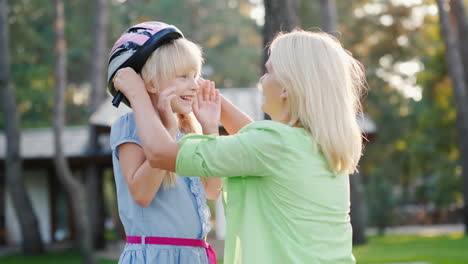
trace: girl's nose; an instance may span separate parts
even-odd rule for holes
[[[194,78],[193,77],[191,84],[191,90],[198,91],[200,86],[199,87],[198,81]]]

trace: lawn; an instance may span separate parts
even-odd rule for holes
[[[5,257],[0,257],[0,263],[3,264],[65,264],[63,263],[70,264],[82,264],[80,257],[78,252],[74,251],[65,251],[61,252],[57,252],[49,253],[44,255],[36,256],[29,256],[17,255]],[[98,264],[116,264],[118,261],[108,260],[100,260]]]
[[[468,239],[460,233],[449,235],[440,236],[408,235],[389,235],[381,237],[370,237],[368,245],[355,247],[353,251],[356,257],[358,264],[371,263],[400,262],[427,262],[435,264],[468,264]],[[41,256],[18,256],[0,257],[0,263],[5,264],[60,264],[64,263],[71,264],[81,264],[79,254],[75,251],[66,251],[64,252],[51,253]],[[100,264],[114,264],[118,261],[105,260],[100,260]],[[222,264],[222,262],[217,263]]]
[[[27,256],[19,255],[4,257],[0,257],[0,263],[3,264],[65,264],[63,263],[70,264],[82,264],[80,257],[78,252],[74,251],[66,251],[62,252],[54,252],[39,256]],[[99,264],[115,264],[118,262],[115,260],[108,260],[100,259]],[[223,261],[218,261],[218,264],[223,264]]]
[[[459,233],[450,235],[439,236],[409,235],[389,235],[381,237],[371,237],[368,244],[363,246],[358,246],[353,249],[358,264],[371,263],[400,262],[427,262],[437,264],[468,264],[468,238]]]

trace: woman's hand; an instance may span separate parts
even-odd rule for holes
[[[215,85],[214,82],[207,80],[200,80],[199,83],[200,88],[197,95],[197,99],[194,103],[193,107],[193,111],[197,119],[201,125],[203,130],[203,134],[218,134],[218,126],[220,121],[221,99],[219,90],[215,89]]]
[[[115,75],[113,79],[114,86],[116,90],[122,92],[125,96],[131,103],[138,94],[143,93],[147,93],[144,82],[140,76],[130,67],[126,67],[118,70]]]
[[[158,94],[158,98],[157,109],[162,122],[165,127],[171,136],[175,139],[178,128],[178,123],[176,119],[176,115],[174,113],[172,109],[171,104],[172,99],[176,96],[175,93],[178,87],[168,87]]]

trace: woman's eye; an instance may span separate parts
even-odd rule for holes
[[[181,75],[178,77],[183,78],[187,78],[189,76],[187,75]]]

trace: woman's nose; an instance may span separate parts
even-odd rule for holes
[[[259,83],[262,83],[263,80],[265,75],[262,75],[259,80]]]

